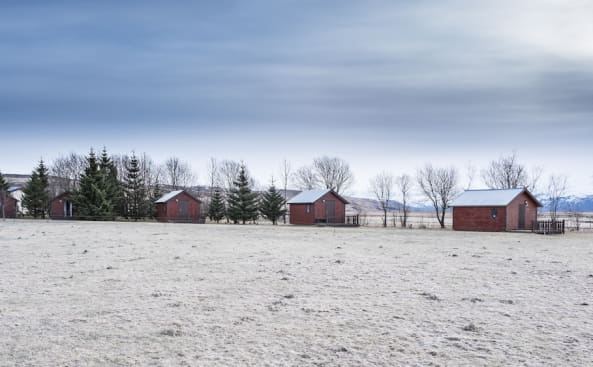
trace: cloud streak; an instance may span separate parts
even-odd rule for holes
[[[75,132],[81,138],[99,124],[112,132],[142,129],[146,139],[175,127],[207,137],[235,141],[273,135],[272,128],[279,140],[289,134],[304,137],[309,130],[322,135],[338,131],[346,142],[389,151],[390,142],[401,141],[433,153],[435,142],[446,141],[451,151],[467,151],[502,141],[494,157],[504,150],[519,146],[541,154],[545,145],[562,143],[560,138],[590,154],[593,83],[593,26],[585,14],[593,14],[593,5],[583,1],[503,1],[491,4],[452,0],[407,2],[294,1],[214,2],[102,2],[83,5],[77,2],[4,3],[0,12],[0,76],[0,124],[10,124],[20,135],[33,128],[42,133],[38,138]],[[533,136],[526,147],[524,137],[515,133],[522,128]],[[339,152],[349,150],[340,144],[325,148]],[[300,151],[288,143],[287,150]],[[562,131],[553,130],[561,123]]]

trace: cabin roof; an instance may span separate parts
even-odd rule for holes
[[[9,186],[7,191],[10,193],[15,191],[22,190],[23,190],[23,187],[24,186],[16,184],[18,185],[11,185]]]
[[[165,203],[169,201],[178,195],[185,192],[187,195],[196,201],[201,202],[201,201],[190,194],[185,190],[175,190],[163,195],[159,199],[154,202],[157,203]]]
[[[175,190],[163,195],[159,199],[154,202],[157,203],[165,203],[172,199],[173,198],[183,192],[183,190]]]
[[[287,202],[289,204],[310,204],[315,202],[324,196],[328,193],[332,193],[340,200],[346,204],[350,203],[342,197],[331,189],[315,189],[311,190],[304,191],[298,194]]]
[[[468,207],[491,206],[507,206],[518,196],[523,193],[526,193],[536,204],[539,207],[543,206],[527,189],[486,189],[484,190],[467,190],[454,200],[450,205],[450,207]]]

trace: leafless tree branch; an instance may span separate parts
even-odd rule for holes
[[[386,172],[383,172],[371,179],[370,184],[371,190],[379,202],[384,215],[383,222],[383,227],[387,227],[387,217],[390,206],[390,202],[394,184],[394,180],[393,175]]]
[[[434,168],[431,164],[427,164],[424,168],[418,171],[417,180],[420,187],[426,196],[431,202],[435,210],[436,216],[441,228],[445,228],[445,222],[444,220],[446,211],[451,201],[457,193],[458,174],[456,169],[452,167],[448,168]]]

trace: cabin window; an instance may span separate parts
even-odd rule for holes
[[[306,213],[310,213],[311,211],[311,206],[312,205],[308,204],[306,206]]]
[[[497,208],[492,208],[491,211],[491,215],[492,219],[496,219],[498,215],[498,213]]]

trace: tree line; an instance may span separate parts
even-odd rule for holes
[[[86,157],[73,153],[57,158],[48,168],[41,159],[24,190],[23,205],[34,218],[47,216],[49,198],[63,192],[72,192],[79,218],[99,218],[110,219],[122,217],[136,220],[156,215],[154,203],[163,193],[163,188],[170,190],[190,187],[196,180],[196,176],[188,163],[176,157],[170,157],[159,165],[145,153],[138,155],[110,155],[104,147],[99,157],[92,149]],[[206,207],[205,214],[211,221],[248,222],[263,216],[275,223],[281,217],[286,222],[286,203],[289,184],[301,190],[321,188],[331,189],[342,195],[353,185],[354,175],[348,163],[341,158],[322,156],[314,159],[312,163],[293,170],[289,161],[284,159],[281,164],[279,177],[283,195],[277,190],[273,180],[261,196],[253,192],[257,182],[249,176],[246,164],[237,161],[209,159],[207,171],[207,191],[204,195]],[[369,181],[369,191],[375,196],[383,213],[383,226],[387,226],[388,213],[394,209],[396,199],[400,225],[406,228],[410,211],[410,198],[413,190],[420,191],[434,209],[434,214],[441,227],[445,228],[445,214],[452,201],[461,191],[459,171],[454,167],[437,167],[427,164],[416,172],[415,177],[405,174],[396,176],[386,171],[380,173]],[[536,166],[529,172],[514,152],[491,161],[481,172],[481,179],[487,187],[493,189],[526,188],[533,192],[543,172]],[[555,218],[561,197],[567,194],[567,177],[558,175],[550,175],[547,192],[550,201],[551,215]],[[469,164],[466,168],[467,182],[466,190],[471,188],[477,169]],[[0,204],[4,203],[6,189],[0,180]]]
[[[156,216],[155,201],[164,194],[164,188],[171,190],[187,188],[193,176],[188,164],[174,157],[167,159],[163,165],[159,167],[145,155],[138,157],[133,152],[131,156],[110,156],[105,147],[98,157],[92,148],[86,158],[73,154],[57,159],[49,170],[42,158],[32,173],[23,190],[22,206],[35,218],[46,218],[49,214],[50,199],[58,194],[66,192],[70,194],[75,207],[77,218],[85,220],[113,220],[119,217],[136,220]],[[207,217],[217,222],[224,218],[234,223],[246,223],[264,217],[276,225],[279,218],[286,214],[285,198],[276,190],[273,180],[267,191],[260,194],[253,191],[254,181],[249,178],[246,164],[225,160],[220,166],[220,174],[212,184],[211,191],[213,195],[208,201]],[[4,204],[8,185],[0,173],[0,198]],[[50,172],[54,174],[53,185],[50,185]],[[222,177],[226,179],[227,186],[223,187]]]
[[[276,190],[273,180],[267,191],[266,190],[260,195],[252,190],[252,182],[249,178],[246,166],[243,162],[239,167],[236,179],[232,181],[225,195],[220,187],[216,187],[212,186],[213,192],[208,207],[207,215],[211,221],[218,223],[226,218],[228,222],[247,224],[247,222],[254,222],[261,216],[270,221],[275,225],[278,223],[278,219],[286,214],[285,201],[282,195]]]
[[[59,158],[49,170],[42,159],[33,171],[23,190],[22,206],[35,218],[46,218],[49,214],[50,199],[59,194],[68,193],[75,205],[78,219],[112,220],[118,217],[123,217],[137,220],[151,215],[154,211],[151,201],[161,195],[158,184],[149,186],[145,182],[138,159],[133,153],[119,171],[115,162],[104,147],[99,157],[92,148],[86,158],[71,154],[68,160]],[[50,178],[50,172],[55,174]]]

